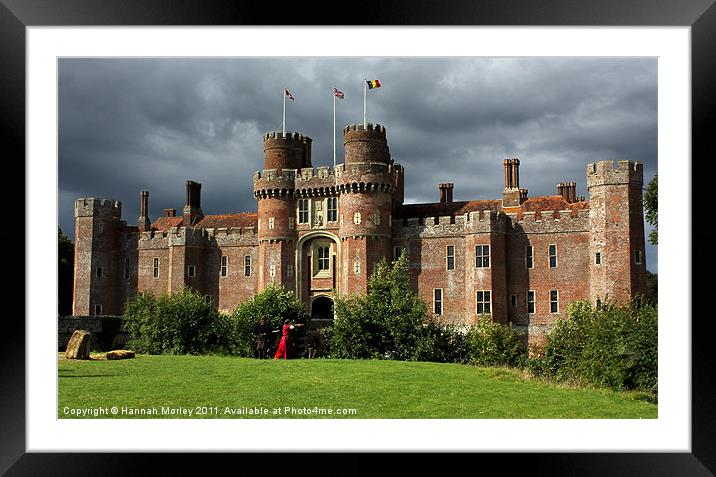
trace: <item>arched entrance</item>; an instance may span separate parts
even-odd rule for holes
[[[311,307],[311,320],[333,320],[333,301],[330,297],[324,296],[320,296],[315,298],[312,302]]]

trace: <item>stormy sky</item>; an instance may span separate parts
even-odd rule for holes
[[[405,167],[405,203],[437,202],[439,182],[454,182],[454,200],[500,199],[503,186],[503,158],[520,158],[520,186],[529,189],[529,196],[556,195],[556,182],[577,181],[577,195],[587,196],[585,170],[588,162],[626,159],[644,162],[645,184],[657,173],[657,60],[645,58],[288,58],[179,59],[59,59],[59,227],[74,240],[73,203],[79,197],[109,197],[122,201],[124,221],[136,225],[141,190],[150,190],[150,214],[153,221],[166,207],[181,211],[187,178],[202,182],[202,209],[206,215],[257,210],[252,194],[252,173],[262,168],[262,134],[281,129],[283,89],[288,87],[296,101],[287,101],[287,129],[313,137],[313,166],[332,165],[332,87],[344,91],[346,99],[337,101],[338,163],[342,162],[342,126],[363,121],[363,78],[380,80],[383,87],[368,92],[368,122],[385,124],[391,156]],[[652,272],[658,269],[656,248],[646,245],[647,266]]]

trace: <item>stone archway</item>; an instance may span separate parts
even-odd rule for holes
[[[333,301],[330,297],[326,296],[319,296],[314,298],[311,304],[311,320],[333,320]]]

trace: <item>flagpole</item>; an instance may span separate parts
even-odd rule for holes
[[[282,134],[285,138],[286,128],[286,90],[284,90],[283,99],[283,113],[282,130]]]
[[[366,117],[367,109],[367,80],[364,80],[364,116],[363,120],[364,130],[367,130],[367,121]]]
[[[333,157],[334,169],[336,166],[336,99],[335,88],[334,86],[333,101]]]

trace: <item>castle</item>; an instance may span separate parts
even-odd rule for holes
[[[404,204],[404,168],[391,159],[384,126],[358,124],[344,128],[345,162],[334,167],[311,167],[311,138],[299,134],[274,132],[264,135],[264,168],[253,175],[253,193],[258,203],[257,212],[206,216],[201,209],[201,183],[186,182],[186,200],[180,216],[172,208],[152,222],[148,215],[149,192],[141,191],[140,214],[136,227],[122,220],[120,201],[84,197],[75,202],[75,266],[73,315],[121,314],[124,302],[142,290],[158,294],[176,291],[186,285],[211,297],[220,310],[231,310],[274,282],[294,291],[315,319],[331,319],[334,296],[365,293],[369,275],[381,258],[394,259],[406,251],[413,287],[441,320],[472,324],[481,314],[489,314],[497,322],[510,323],[526,332],[530,342],[538,343],[554,318],[565,315],[568,303],[581,299],[626,302],[645,293],[646,273],[642,196],[643,175],[642,164],[630,161],[604,161],[586,166],[588,200],[576,196],[576,182],[559,182],[555,196],[532,197],[520,186],[519,159],[504,159],[504,189],[501,199],[453,202],[453,183],[439,184],[439,203]]]

